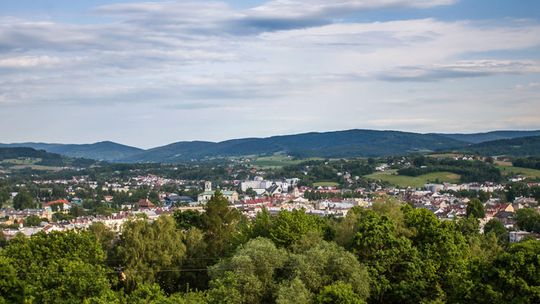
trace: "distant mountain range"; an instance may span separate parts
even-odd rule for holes
[[[370,157],[400,155],[415,152],[422,152],[452,150],[483,151],[496,152],[497,148],[504,149],[506,144],[514,143],[506,140],[523,138],[522,147],[527,141],[536,140],[534,136],[540,136],[540,131],[496,131],[484,133],[464,134],[448,134],[436,133],[424,134],[408,132],[394,131],[360,130],[352,130],[329,132],[318,132],[262,138],[252,138],[236,139],[219,142],[197,141],[185,141],[145,150],[108,141],[91,144],[64,144],[30,143],[0,144],[0,147],[29,147],[67,156],[115,162],[164,162],[171,163],[219,157],[258,155],[270,155],[279,152],[298,157]],[[535,155],[540,153],[540,148],[532,145],[528,155]],[[507,151],[516,152],[517,148]]]

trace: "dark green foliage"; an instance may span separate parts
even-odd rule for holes
[[[19,210],[36,208],[37,206],[36,200],[33,197],[28,191],[23,190],[17,194],[13,200],[13,205],[14,209],[18,209]]]
[[[241,240],[241,235],[240,226],[245,220],[244,216],[236,209],[229,207],[229,203],[219,190],[218,190],[207,203],[204,214],[202,218],[203,224],[203,230],[205,233],[205,238],[208,245],[208,256],[213,258],[223,256],[225,255],[235,248]]]
[[[2,208],[4,204],[5,203],[9,200],[10,196],[9,192],[5,189],[0,189],[0,208]]]
[[[493,261],[485,261],[480,265],[478,270],[473,273],[474,283],[471,302],[478,303],[540,303],[540,242],[531,240],[510,245],[508,251],[499,253]]]
[[[198,228],[203,228],[203,215],[199,212],[195,210],[190,210],[182,211],[178,210],[174,212],[173,216],[176,222],[177,228],[187,230],[193,227]]]
[[[503,244],[504,245],[508,243],[509,239],[509,235],[507,230],[504,226],[498,219],[494,218],[487,222],[484,227],[484,234],[489,235],[489,234],[493,234],[497,237],[498,241],[499,244]]]
[[[512,161],[513,166],[527,168],[535,169],[540,170],[540,158],[538,157],[530,157],[528,158],[519,158]]]
[[[35,215],[31,215],[31,216],[26,217],[24,221],[24,225],[28,227],[32,227],[39,226],[42,221],[42,220],[40,217]]]
[[[533,232],[540,233],[540,213],[532,208],[522,208],[524,209],[519,209],[516,213],[515,219],[517,224],[520,229]]]
[[[487,155],[496,156],[503,155],[520,157],[533,156],[540,156],[540,136],[531,136],[529,137],[525,137],[510,139],[503,139],[480,143],[463,148],[463,150],[483,155]]]
[[[483,218],[485,217],[485,213],[484,208],[482,202],[478,199],[474,198],[468,202],[466,212],[468,217],[477,218]]]

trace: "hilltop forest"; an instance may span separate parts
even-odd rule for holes
[[[122,234],[118,236],[100,223],[92,225],[88,231],[40,233],[29,238],[20,235],[9,241],[4,241],[0,250],[0,303],[309,303],[540,303],[540,242],[531,239],[508,245],[506,229],[494,219],[486,225],[485,234],[480,234],[474,211],[467,218],[454,221],[440,221],[427,209],[414,209],[403,203],[382,196],[371,209],[353,208],[344,219],[323,218],[307,214],[302,210],[282,211],[273,216],[264,210],[251,220],[244,217],[239,211],[229,208],[227,201],[218,191],[207,205],[204,214],[193,211],[178,211],[172,216],[163,216],[152,222],[144,218],[135,218],[124,225]]]

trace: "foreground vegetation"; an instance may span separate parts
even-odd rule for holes
[[[465,303],[536,303],[540,301],[540,277],[539,268],[540,242],[531,240],[509,245],[505,236],[506,230],[496,222],[489,224],[485,235],[478,234],[478,222],[474,217],[453,222],[440,221],[426,209],[416,209],[386,199],[376,203],[372,209],[352,209],[345,219],[322,218],[306,214],[302,211],[283,211],[275,216],[263,211],[253,220],[246,219],[237,210],[228,208],[227,202],[218,192],[208,204],[203,215],[193,211],[177,212],[172,216],[163,216],[151,223],[143,218],[128,222],[119,238],[101,224],[94,224],[89,231],[41,234],[28,238],[20,236],[6,243],[0,251],[0,303],[156,303]]]

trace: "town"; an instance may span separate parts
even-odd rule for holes
[[[8,240],[19,234],[30,236],[41,231],[48,233],[52,231],[84,230],[98,221],[113,231],[119,233],[126,222],[142,216],[152,221],[163,215],[172,215],[176,212],[190,211],[205,212],[205,204],[218,192],[228,200],[230,207],[240,211],[249,218],[255,218],[258,213],[265,210],[274,215],[283,210],[302,210],[309,214],[325,217],[343,218],[351,208],[370,208],[375,201],[387,198],[393,198],[417,208],[425,208],[446,222],[469,217],[472,203],[480,204],[481,213],[474,216],[479,219],[478,229],[482,232],[485,225],[492,220],[501,223],[508,231],[509,241],[516,242],[526,237],[540,239],[538,228],[530,229],[517,224],[519,213],[539,212],[540,176],[528,175],[511,171],[498,179],[478,180],[471,182],[444,182],[433,180],[417,187],[399,186],[369,176],[388,177],[396,176],[396,169],[407,170],[415,167],[414,162],[425,162],[424,157],[411,156],[398,158],[324,160],[303,162],[299,164],[282,168],[269,168],[253,165],[250,159],[227,160],[224,165],[200,164],[184,167],[185,171],[199,170],[201,179],[175,178],[171,177],[181,169],[176,165],[158,169],[164,174],[155,173],[156,167],[141,168],[136,165],[108,174],[109,170],[104,168],[89,175],[74,175],[67,178],[47,179],[35,173],[31,182],[11,184],[9,174],[2,175],[4,207],[0,211],[3,238]],[[493,160],[471,155],[454,155],[451,159],[444,158],[439,161],[452,161],[460,166],[475,163],[481,166],[492,166]],[[207,166],[215,172],[211,175],[203,176]],[[417,170],[424,170],[428,167],[422,164]]]

